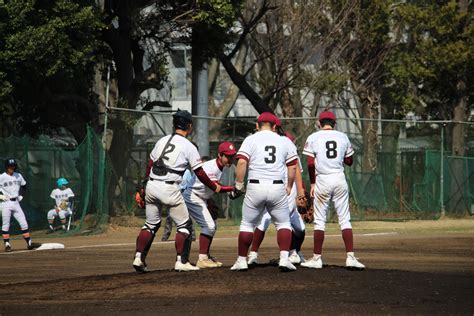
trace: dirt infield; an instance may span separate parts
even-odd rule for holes
[[[369,269],[360,272],[348,271],[342,267],[345,258],[343,244],[336,228],[328,231],[323,250],[325,268],[319,271],[301,268],[291,273],[280,273],[277,268],[268,264],[269,260],[276,257],[278,252],[273,231],[268,233],[260,253],[261,265],[246,272],[232,272],[228,269],[236,257],[236,242],[235,228],[225,229],[218,234],[213,246],[213,254],[226,264],[224,268],[186,273],[172,272],[174,257],[174,242],[154,242],[147,262],[152,272],[144,275],[135,274],[131,265],[137,228],[113,228],[103,235],[62,238],[35,238],[41,242],[63,242],[67,249],[50,251],[23,251],[23,240],[14,240],[14,253],[0,253],[2,275],[0,290],[0,315],[85,314],[89,315],[118,314],[297,314],[456,314],[473,315],[474,308],[474,220],[463,220],[445,224],[439,222],[401,223],[391,224],[355,223],[356,254]],[[305,242],[303,250],[308,257],[312,253],[312,239],[310,235]],[[197,257],[197,244],[193,244],[193,260]]]

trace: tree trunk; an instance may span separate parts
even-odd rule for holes
[[[467,97],[465,94],[465,80],[459,80],[457,86],[459,97],[458,101],[454,109],[453,118],[454,124],[452,132],[452,152],[454,156],[459,156],[459,159],[450,159],[450,164],[449,168],[451,179],[450,197],[448,207],[450,211],[460,214],[463,214],[469,211],[471,206],[468,203],[466,191],[466,181],[465,176],[467,172],[465,169],[465,160],[462,158],[465,153],[465,125],[457,122],[462,122],[466,121],[467,101]]]
[[[362,122],[363,144],[363,149],[364,157],[362,165],[362,171],[365,173],[375,173],[377,166],[377,150],[378,146],[377,127],[378,109],[379,105],[375,98],[369,96],[363,101],[362,110],[363,117],[371,120],[364,121]]]

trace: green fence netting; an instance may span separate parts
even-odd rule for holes
[[[131,149],[124,148],[123,155],[112,157],[107,155],[102,144],[102,138],[89,128],[83,141],[73,148],[56,147],[51,140],[11,137],[0,140],[0,158],[15,157],[19,162],[19,171],[23,173],[28,183],[28,191],[22,204],[31,227],[36,230],[47,229],[46,212],[53,207],[53,202],[49,195],[59,177],[67,177],[76,196],[73,234],[86,231],[96,231],[108,223],[110,216],[132,215],[144,217],[144,210],[136,208],[133,197],[137,184],[143,179],[150,152],[158,139],[172,130],[170,116],[138,113],[127,115],[135,125]],[[447,150],[441,158],[439,130],[431,130],[426,126],[411,127],[395,138],[386,137],[383,133],[379,135],[381,141],[376,156],[376,169],[366,172],[363,166],[365,159],[360,122],[354,121],[347,132],[355,150],[353,167],[346,168],[346,177],[349,183],[351,212],[353,220],[368,220],[373,219],[390,220],[422,218],[439,218],[442,214],[461,216],[474,211],[473,201],[474,183],[474,157],[453,157]],[[232,141],[239,147],[244,138],[254,131],[256,120],[252,118],[224,119],[202,118],[195,119],[195,125],[201,120],[207,120],[209,125],[209,145],[211,158],[216,157],[218,144],[225,140]],[[220,216],[232,219],[236,223],[240,222],[241,216],[242,198],[232,201],[228,199],[226,194],[216,194],[214,200],[220,208]],[[294,120],[282,123],[296,135],[297,148],[301,151],[307,136],[315,131],[314,120]],[[234,184],[234,167],[224,171],[222,182],[228,185]],[[306,157],[301,156],[304,169],[303,178],[308,188],[309,181],[306,169]],[[126,159],[125,170],[114,170],[117,161]],[[330,207],[328,218],[335,219],[335,211]],[[198,136],[195,132],[190,138],[196,142]],[[400,130],[409,123],[398,123]],[[392,142],[386,146],[386,138]],[[340,130],[343,123],[338,121]],[[423,136],[424,129],[429,131]]]
[[[69,186],[75,194],[72,228],[67,234],[73,234],[83,230],[95,229],[108,220],[107,198],[105,194],[99,194],[99,188],[104,186],[110,173],[106,172],[105,161],[100,156],[104,154],[99,138],[91,129],[87,129],[87,133],[82,143],[72,148],[67,148],[55,146],[56,142],[48,138],[36,139],[29,137],[11,137],[0,139],[0,157],[4,159],[11,156],[18,160],[18,172],[22,173],[27,183],[27,190],[21,205],[25,213],[31,230],[42,230],[48,228],[47,212],[54,207],[54,201],[50,196],[51,191],[56,188],[56,180],[61,177],[65,177],[70,182]],[[18,231],[17,223],[13,220],[12,232]]]

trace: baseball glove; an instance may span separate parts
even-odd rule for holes
[[[62,210],[67,210],[68,208],[68,204],[67,200],[62,200],[59,205],[59,209]]]
[[[134,196],[136,204],[139,208],[144,209],[145,209],[145,190],[148,179],[147,177],[146,179],[142,180],[138,186],[137,184],[136,192]]]
[[[314,212],[313,201],[310,196],[308,192],[306,190],[304,198],[303,196],[299,196],[297,199],[296,203],[297,205],[297,209],[305,223],[309,223],[313,222],[314,218]],[[305,201],[306,203],[304,204],[301,202]]]

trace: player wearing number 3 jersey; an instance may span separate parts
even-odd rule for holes
[[[314,257],[300,265],[309,268],[323,268],[321,256],[324,237],[327,210],[331,200],[333,201],[338,217],[340,227],[347,252],[346,265],[349,268],[363,269],[366,267],[358,261],[354,256],[353,247],[353,235],[350,220],[348,187],[344,173],[344,164],[352,165],[352,157],[354,152],[348,137],[344,133],[334,130],[336,122],[336,117],[332,112],[324,111],[319,115],[318,126],[322,129],[309,136],[305,144],[303,154],[307,155],[308,169],[311,185],[311,195],[314,199],[315,216],[314,221]]]
[[[280,250],[280,257],[279,266],[281,271],[292,271],[297,269],[288,259],[291,242],[291,231],[290,214],[287,197],[293,185],[296,170],[297,156],[296,150],[288,145],[287,140],[275,133],[276,117],[268,112],[264,112],[258,118],[257,128],[258,132],[246,138],[237,153],[236,184],[236,189],[242,190],[244,177],[248,167],[248,185],[242,208],[242,216],[238,244],[238,259],[230,270],[239,271],[248,270],[247,256],[249,248],[252,242],[254,230],[265,210],[270,214],[277,229],[277,239]]]

